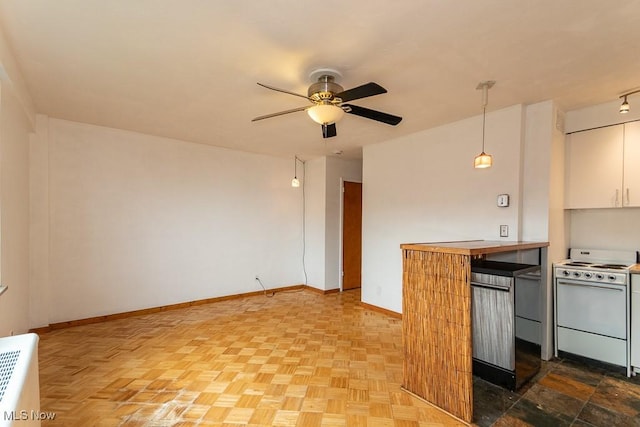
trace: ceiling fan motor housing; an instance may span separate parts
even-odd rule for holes
[[[344,91],[343,87],[338,84],[334,82],[334,77],[330,75],[324,75],[319,77],[317,82],[311,85],[308,90],[308,97],[312,99],[317,102],[328,101],[332,101],[336,93],[340,93]]]

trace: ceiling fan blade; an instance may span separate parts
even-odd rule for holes
[[[299,94],[282,89],[274,87],[264,84],[257,82],[258,85],[268,89],[288,94],[300,97],[307,99],[311,101],[312,100],[308,97],[304,95]]]
[[[337,134],[336,126],[335,122],[330,124],[323,124],[322,127],[323,138],[335,137]]]
[[[284,111],[269,114],[257,117],[252,119],[252,122],[269,118],[283,115],[296,112],[303,111],[307,110],[310,107],[301,107]]]
[[[343,104],[342,107],[348,107],[344,108],[345,112],[381,122],[391,125],[396,125],[402,121],[402,117],[397,116],[382,112],[362,107],[355,105],[347,104]]]
[[[372,96],[382,94],[388,91],[382,87],[374,82],[371,82],[351,89],[349,89],[335,95],[335,97],[342,99],[342,102],[346,102],[354,100]]]

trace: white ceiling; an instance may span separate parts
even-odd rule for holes
[[[483,79],[498,81],[490,91],[488,110],[554,99],[562,109],[569,110],[616,99],[623,92],[640,87],[640,0],[406,0],[394,2],[386,0],[54,0],[0,0],[0,24],[15,56],[38,112],[48,116],[254,152],[309,158],[343,150],[346,157],[358,157],[363,146],[480,114],[482,93],[475,88]],[[307,105],[304,99],[258,87],[257,81],[305,95],[311,70],[322,67],[336,68],[344,75],[339,83],[346,89],[374,80],[387,89],[389,93],[352,102],[401,116],[405,119],[395,127],[347,114],[337,125],[338,137],[323,140],[320,127],[301,112],[251,123],[253,117]]]

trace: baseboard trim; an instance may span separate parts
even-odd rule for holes
[[[365,308],[369,310],[381,313],[398,319],[402,319],[402,313],[400,313],[386,309],[373,305],[360,301],[360,305]]]
[[[280,292],[303,291],[309,291],[323,295],[338,293],[341,292],[339,288],[324,290],[307,285],[301,284],[284,287],[269,289],[265,291],[257,291],[246,293],[204,299],[162,306],[136,310],[112,314],[87,318],[54,323],[47,326],[29,329],[29,331],[38,334],[42,334],[56,330],[85,325],[106,322],[114,320],[149,314],[218,302],[268,294],[275,294]],[[403,318],[401,314],[362,302],[360,303],[363,307],[370,310],[375,311],[400,319]]]
[[[54,323],[47,326],[29,329],[29,331],[38,334],[46,333],[55,330],[78,326],[105,322],[120,319],[172,310],[213,303],[244,298],[266,294],[274,294],[282,292],[288,292],[301,290],[318,292],[323,294],[335,292],[333,290],[325,291],[303,284],[284,287],[268,289],[265,291],[258,291],[240,294],[209,298],[198,300],[162,306],[136,310],[112,314],[81,319]],[[339,292],[339,289],[334,290]]]
[[[325,290],[317,288],[307,285],[303,285],[305,288],[307,290],[324,295],[336,293],[340,293],[340,289],[338,288],[327,290]]]

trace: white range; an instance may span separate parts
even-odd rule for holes
[[[563,352],[624,367],[628,376],[631,376],[631,328],[630,267],[638,262],[638,252],[571,248],[568,259],[554,264],[554,287],[555,309],[554,317],[555,339],[555,353],[556,357]]]

